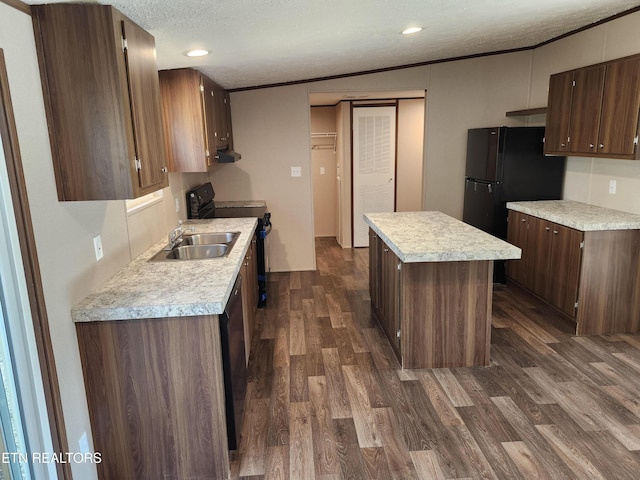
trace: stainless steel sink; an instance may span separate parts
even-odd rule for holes
[[[235,241],[239,234],[236,232],[223,232],[221,233],[211,233],[189,234],[183,235],[181,245],[199,245],[222,244],[229,244]]]
[[[227,256],[231,250],[241,232],[215,232],[213,233],[189,234],[182,236],[175,246],[168,245],[151,258],[150,261],[192,260],[218,258]]]
[[[225,256],[230,246],[223,244],[210,244],[208,245],[184,245],[176,247],[169,252],[168,251],[167,259],[177,259],[184,260],[197,259],[216,258]]]

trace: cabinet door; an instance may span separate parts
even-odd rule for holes
[[[372,307],[376,309],[380,309],[382,272],[382,266],[381,262],[382,256],[382,242],[376,233],[371,229],[369,229],[369,289]]]
[[[205,136],[206,152],[207,166],[212,166],[215,162],[216,138],[216,116],[215,93],[215,83],[207,77],[202,76],[203,82],[202,100],[205,126]]]
[[[574,73],[574,85],[572,98],[571,119],[569,131],[570,143],[569,148],[570,152],[589,154],[595,154],[597,150],[598,133],[602,106],[602,94],[604,83],[604,76],[605,68],[601,66],[579,70]]]
[[[526,285],[526,270],[528,246],[527,242],[528,224],[528,215],[518,212],[510,210],[508,216],[508,224],[507,241],[512,244],[518,247],[522,250],[522,255],[520,260],[508,260],[506,263],[506,273],[508,277],[522,285]]]
[[[169,168],[173,172],[207,172],[205,128],[203,109],[203,98],[201,80],[202,76],[195,70],[186,68],[182,69],[163,70],[159,72],[165,137]]]
[[[548,273],[548,292],[546,298],[549,302],[570,316],[575,316],[575,303],[577,299],[580,267],[581,263],[583,232],[559,225],[553,225],[552,232],[552,242]]]
[[[553,225],[551,222],[535,217],[530,216],[528,221],[529,225],[528,232],[528,249],[531,253],[527,264],[526,281],[525,286],[542,298],[546,298],[549,286],[549,266],[551,250]]]
[[[231,115],[231,106],[230,97],[229,93],[225,90],[224,95],[225,93],[225,99],[224,101],[225,105],[226,127],[227,127],[226,134],[227,139],[228,147],[231,151],[233,148],[233,137]]]
[[[606,66],[602,105],[602,110],[598,142],[598,152],[603,155],[623,156],[628,155],[633,159],[637,146],[635,140],[638,133],[638,118],[640,110],[640,58],[636,57],[628,60],[611,63]]]
[[[399,293],[400,295],[399,283],[400,277],[398,267],[400,264],[398,257],[392,252],[388,246],[381,242],[383,246],[382,251],[382,271],[381,306],[382,316],[384,320],[382,325],[393,348],[399,355],[400,344],[400,340],[397,335],[399,328]]]
[[[573,72],[568,72],[550,76],[546,122],[545,139],[545,153],[561,153],[567,151],[568,147],[569,129],[571,112],[573,85]]]
[[[157,69],[154,37],[126,18],[121,18],[122,33],[127,45],[125,50],[131,107],[133,119],[136,156],[139,161],[138,168],[138,180],[139,194],[143,195],[168,185],[167,167],[164,149],[164,144],[158,73]]]
[[[258,299],[257,296],[257,266],[255,254],[256,248],[254,237],[246,254],[241,268],[242,282],[242,295],[243,317],[246,359],[247,365],[249,359],[253,333],[255,329],[256,316]]]
[[[217,85],[215,86],[215,107],[216,129],[216,147],[219,149],[224,150],[228,148],[228,139],[227,134],[228,130],[227,125],[227,117],[225,103],[225,92],[223,88]]]

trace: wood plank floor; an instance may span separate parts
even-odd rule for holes
[[[269,307],[260,310],[253,346],[241,444],[232,461],[232,479],[491,479],[640,479],[640,337],[636,335],[572,337],[569,324],[528,294],[510,287],[496,287],[494,294],[491,358],[490,367],[426,370],[401,370],[378,324],[371,316],[368,289],[368,249],[341,249],[333,239],[316,239],[317,271],[272,274],[269,281]]]

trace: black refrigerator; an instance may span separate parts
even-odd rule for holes
[[[506,239],[507,231],[507,214],[506,203],[512,201],[545,200],[562,199],[562,194],[566,161],[565,157],[544,156],[543,152],[544,142],[544,127],[494,127],[492,128],[468,129],[463,221],[499,238]],[[505,283],[504,261],[495,261],[494,266],[494,283]]]

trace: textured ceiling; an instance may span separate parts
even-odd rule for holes
[[[264,85],[353,73],[469,55],[532,46],[640,5],[640,0],[115,0],[98,2],[111,4],[155,36],[159,68],[196,67],[227,89]],[[182,53],[191,48],[210,49],[211,55],[198,59],[187,58]],[[400,35],[401,30],[414,25],[424,27],[422,32],[409,36]],[[44,1],[29,0],[25,3],[56,3],[61,0]]]

